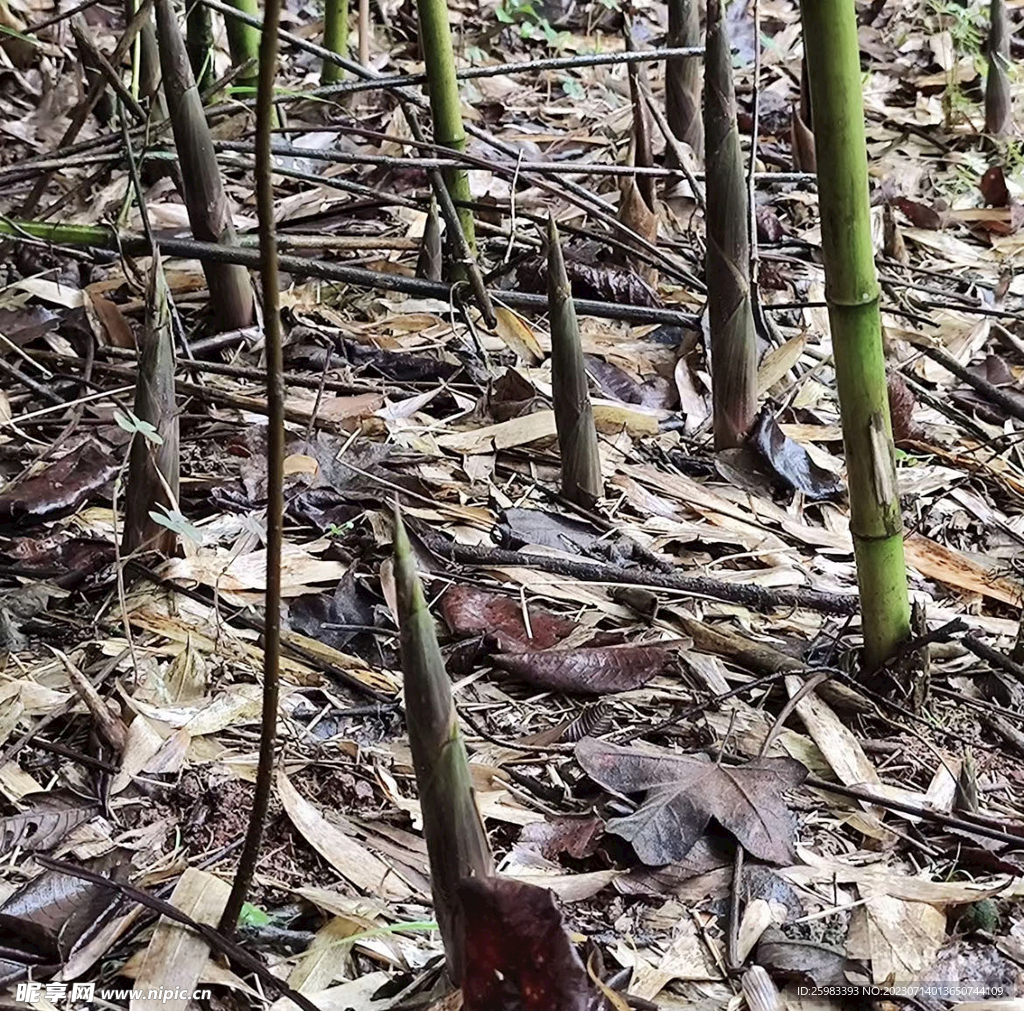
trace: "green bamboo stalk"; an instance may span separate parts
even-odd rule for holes
[[[243,68],[235,80],[236,85],[245,92],[243,97],[253,98],[257,87],[259,62],[260,30],[236,18],[225,16],[225,25],[232,64],[235,68]],[[226,0],[230,5],[242,13],[255,18],[260,17],[259,0]]]
[[[125,505],[125,523],[121,551],[127,555],[139,548],[171,556],[177,547],[177,533],[153,519],[152,512],[177,510],[179,483],[179,424],[175,396],[175,354],[167,288],[159,253],[154,253],[152,263],[145,324],[138,340],[138,379],[135,390],[134,411],[136,417],[152,426],[161,439],[157,445],[138,431],[134,436],[130,452]]]
[[[466,136],[463,124],[453,48],[446,0],[417,0],[421,48],[429,85],[429,96],[434,138],[435,142],[458,152],[465,151]],[[455,205],[471,203],[472,199],[468,174],[464,168],[454,168],[444,172],[445,184]],[[471,251],[475,254],[475,229],[472,211],[464,206],[460,206],[458,213],[464,234]]]
[[[325,0],[325,19],[323,41],[323,47],[341,56],[348,56],[349,20],[349,0]],[[338,83],[344,79],[344,69],[336,63],[325,59],[322,64],[321,86],[329,86]]]
[[[698,164],[704,159],[704,128],[701,113],[701,72],[699,60],[675,56],[666,60],[665,95],[665,109],[669,125],[675,137],[689,145]],[[695,47],[700,45],[699,0],[668,0],[668,29],[667,46],[672,47]],[[669,150],[667,160],[669,167],[675,167],[675,155]]]
[[[230,207],[223,184],[202,102],[189,64],[186,50],[171,0],[156,0],[155,4],[164,90],[181,171],[183,194],[193,235],[197,239],[230,246],[236,245]],[[253,293],[248,273],[244,268],[223,264],[204,263],[204,270],[216,319],[222,330],[239,329],[251,324],[253,317]]]
[[[444,944],[449,975],[456,986],[462,982],[464,967],[464,923],[458,885],[468,877],[489,877],[493,872],[493,858],[475,799],[465,746],[460,731],[449,678],[437,642],[435,629],[416,569],[416,562],[396,502],[394,522],[394,560],[407,728],[422,812],[424,835],[428,850],[435,914]]]
[[[214,40],[211,10],[200,0],[191,0],[186,17],[186,45],[189,61],[201,95],[205,94],[214,82]]]
[[[552,350],[551,355],[553,402],[561,462],[561,493],[571,501],[588,508],[604,495],[597,436],[575,308],[560,246],[559,236],[554,217],[548,217],[548,295]]]
[[[707,236],[706,265],[707,300],[710,332],[714,439],[716,451],[741,446],[754,420],[756,409],[756,339],[749,280],[750,240],[748,229],[748,190],[744,176],[737,122],[730,46],[727,27],[719,0],[708,0],[705,66],[705,109]]]
[[[1004,136],[1012,132],[1012,110],[1010,84],[1008,69],[1010,65],[1010,34],[1008,27],[1005,0],[991,0],[990,13],[990,30],[988,42],[988,71],[985,94],[986,132],[993,136]]]
[[[879,290],[873,256],[858,34],[854,0],[802,0],[802,17],[817,154],[817,171],[826,290],[842,422],[851,508],[850,526],[855,549],[862,614],[865,669],[873,670],[909,635],[910,619],[902,530],[879,312]]]

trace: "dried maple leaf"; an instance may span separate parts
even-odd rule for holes
[[[545,649],[558,643],[578,627],[578,622],[540,608],[528,607],[530,626],[528,630],[525,622],[522,603],[516,598],[467,586],[453,585],[446,590],[441,600],[443,616],[452,633],[458,636],[483,632],[495,641],[499,649],[509,651]]]
[[[584,771],[604,788],[623,794],[645,792],[644,801],[632,815],[607,822],[607,830],[630,841],[643,863],[654,866],[681,860],[705,832],[711,817],[733,834],[753,857],[781,865],[795,861],[794,823],[782,799],[783,792],[800,784],[808,772],[801,763],[788,757],[762,758],[737,767],[713,763],[703,754],[678,754],[666,751],[640,751],[588,738],[576,745],[576,757]]]

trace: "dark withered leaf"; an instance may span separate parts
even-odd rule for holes
[[[111,889],[55,871],[47,870],[20,887],[0,905],[0,946],[12,935],[15,939],[28,937],[44,959],[55,956],[58,963],[66,959],[75,948],[97,932],[121,904],[119,895]],[[86,866],[97,873],[121,881],[126,880],[130,869],[130,861],[123,851],[116,850],[88,862]]]
[[[643,402],[643,391],[640,383],[621,368],[594,355],[586,354],[584,358],[587,372],[597,383],[604,395],[625,403],[639,404]]]
[[[790,939],[776,929],[770,927],[761,937],[756,950],[756,962],[763,966],[776,978],[818,986],[848,985],[851,981],[847,974],[849,969],[864,971],[863,967],[847,958],[844,952],[809,940]]]
[[[914,227],[931,230],[941,230],[946,222],[946,217],[942,212],[927,204],[900,196],[895,199],[895,204],[908,219]]]
[[[98,490],[117,473],[118,463],[94,441],[87,441],[42,471],[0,494],[0,522],[31,523],[70,514],[83,504],[90,494]]]
[[[31,794],[22,799],[29,809],[0,819],[0,854],[8,852],[16,846],[28,851],[43,851],[55,847],[72,829],[95,816],[99,811],[98,804],[84,803],[79,798],[59,792]]]
[[[515,546],[533,544],[571,552],[586,553],[600,539],[588,523],[557,514],[535,509],[509,508],[503,511],[500,518],[502,534]]]
[[[979,183],[979,187],[984,200],[990,207],[1006,207],[1010,202],[1010,193],[1006,181],[1003,167],[998,164],[989,168],[982,177]]]
[[[662,304],[657,294],[641,276],[631,269],[600,261],[590,256],[578,253],[570,246],[563,251],[567,276],[575,298],[584,298],[647,307],[659,308]],[[517,274],[521,289],[541,293],[547,291],[547,268],[545,260],[538,257],[521,263]]]
[[[841,494],[842,487],[837,478],[812,460],[806,450],[799,444],[785,435],[775,420],[769,408],[765,406],[759,415],[749,437],[750,442],[759,452],[774,474],[793,489],[800,491],[811,501],[820,501],[834,498]]]
[[[604,1005],[562,924],[562,919],[550,891],[510,878],[465,879],[459,889],[466,922],[465,973],[462,983],[464,1011],[597,1011]]]
[[[43,336],[48,332],[57,328],[60,323],[59,316],[42,305],[27,305],[14,309],[0,308],[0,330],[11,343],[21,347]]]
[[[302,633],[338,650],[345,650],[351,640],[361,633],[357,630],[343,626],[373,626],[375,619],[373,601],[356,578],[354,568],[350,568],[339,582],[333,594],[328,593],[303,595],[291,602],[288,609],[288,625],[292,630]]]
[[[699,839],[681,860],[661,867],[638,866],[614,881],[615,890],[623,894],[654,895],[675,895],[686,882],[719,869],[732,866],[735,858],[735,844],[731,839],[710,831]]]
[[[522,603],[516,598],[467,586],[452,585],[444,593],[441,603],[443,616],[453,634],[459,636],[484,633],[495,641],[498,648],[504,651],[514,651],[546,649],[558,643],[578,627],[576,621],[537,607],[528,607],[530,630],[526,628]]]
[[[917,440],[923,437],[923,430],[914,418],[914,410],[916,406],[916,399],[901,375],[894,372],[888,376],[888,397],[894,442],[898,445],[903,442]]]
[[[564,650],[527,651],[496,656],[493,660],[495,666],[536,687],[576,694],[598,695],[634,690],[657,676],[668,673],[675,668],[676,660],[670,649],[658,646],[619,645],[612,646],[583,647]]]
[[[756,222],[758,237],[762,242],[779,242],[785,234],[785,229],[774,209],[762,206],[756,209]]]
[[[607,830],[630,841],[642,862],[653,867],[682,860],[706,830],[712,818],[733,834],[754,858],[785,865],[795,860],[795,824],[782,798],[783,792],[800,784],[808,773],[802,763],[787,757],[758,759],[739,766],[717,765],[701,754],[641,751],[587,738],[576,746],[576,757],[584,771],[602,787],[623,794],[645,793],[644,801],[633,814],[607,822]]]

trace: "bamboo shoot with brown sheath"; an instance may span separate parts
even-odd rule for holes
[[[183,196],[194,238],[227,246],[235,246],[235,236],[230,207],[223,183],[203,105],[196,85],[171,0],[155,0],[156,15],[164,89],[183,183]],[[204,270],[217,323],[222,330],[242,329],[253,322],[253,294],[248,271],[239,266],[204,262]]]
[[[553,217],[549,217],[547,237],[548,294],[551,340],[552,395],[561,462],[562,494],[577,505],[589,508],[604,495],[597,436],[575,307],[561,249],[558,231]]]
[[[750,242],[748,227],[748,191],[744,174],[737,123],[731,52],[727,27],[719,0],[709,0],[705,64],[705,114],[707,233],[706,270],[708,318],[710,332],[714,441],[716,451],[741,446],[753,423],[756,410],[756,338],[749,278]]]
[[[153,513],[167,515],[177,508],[179,485],[179,426],[175,395],[175,354],[168,293],[160,256],[156,252],[152,261],[145,323],[138,342],[138,376],[135,393],[134,412],[137,418],[152,426],[159,438],[157,442],[140,431],[134,434],[129,459],[122,551],[127,555],[138,549],[172,555],[177,547],[177,535],[166,525],[155,521]]]
[[[435,915],[444,944],[449,975],[456,986],[462,982],[464,966],[464,921],[458,887],[465,878],[490,876],[493,872],[493,860],[483,823],[476,805],[468,761],[451,692],[451,683],[438,645],[434,625],[416,569],[415,559],[397,504],[394,517],[394,565],[407,728],[421,806],[424,836],[427,844]]]
[[[684,57],[673,57],[666,60],[665,81],[665,111],[672,132],[677,139],[689,145],[696,161],[700,163],[704,156],[704,128],[701,111],[701,68],[700,61]],[[700,45],[699,0],[668,0],[668,47],[695,47]],[[676,167],[674,155],[670,149],[666,157],[667,167]]]

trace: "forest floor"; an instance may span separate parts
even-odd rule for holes
[[[601,976],[639,1008],[738,1008],[762,966],[792,1009],[850,1008],[853,999],[813,987],[920,982],[910,1007],[943,1008],[1019,991],[1024,978],[1024,665],[1017,639],[1024,582],[1024,229],[1024,144],[982,137],[986,6],[938,1],[861,7],[869,167],[910,591],[934,640],[902,658],[911,674],[858,683],[856,586],[813,175],[794,170],[802,55],[797,4],[759,0],[761,48],[755,105],[754,2],[730,7],[743,150],[754,122],[760,421],[750,449],[714,455],[710,438],[710,383],[702,329],[704,224],[697,191],[667,169],[629,175],[634,114],[624,65],[502,73],[463,82],[466,121],[518,150],[518,161],[471,137],[482,265],[496,291],[498,326],[490,331],[466,302],[335,283],[306,270],[284,272],[288,425],[283,686],[280,752],[271,816],[240,940],[271,972],[325,1010],[458,1006],[439,987],[427,860],[401,704],[389,509],[400,498],[448,662],[484,819],[502,873],[549,887]],[[120,558],[118,504],[130,440],[135,336],[144,323],[148,260],[20,240],[9,248],[0,292],[0,555],[0,980],[80,981],[116,987],[211,988],[216,1008],[274,1000],[272,986],[125,896],[63,873],[48,858],[109,874],[212,924],[223,906],[251,806],[259,729],[266,552],[265,371],[260,329],[216,335],[199,263],[167,257],[164,264],[185,346],[178,352],[182,468],[179,558]],[[391,91],[363,90],[333,101],[302,97],[319,83],[320,61],[285,41],[280,79],[284,117],[277,227],[297,255],[411,278],[427,218],[428,180]],[[142,231],[125,160],[116,145],[64,152],[60,140],[83,93],[76,43],[66,21],[0,45],[0,212],[13,218],[44,168],[57,168],[35,217]],[[543,292],[542,235],[548,213],[558,217],[577,297],[605,302],[605,315],[580,315],[607,492],[591,512],[560,498],[545,315],[511,307],[516,292]],[[451,8],[461,66],[624,50],[621,16],[613,4],[536,11],[510,2]],[[253,235],[252,114],[233,99],[211,113],[239,234]],[[414,8],[375,4],[369,63],[380,74],[417,73]],[[657,263],[607,242],[622,194],[655,178]],[[183,204],[157,158],[144,182],[148,220],[159,238],[188,234]],[[82,13],[88,36],[109,55],[125,24],[120,6],[97,3]],[[664,45],[665,6],[633,5],[632,48]],[[8,0],[23,28],[54,16],[51,0]],[[317,10],[291,3],[284,27],[319,41]],[[121,137],[118,118],[89,117],[76,141]],[[664,64],[642,63],[656,101],[664,100]],[[30,1006],[62,1008],[72,988],[53,987]],[[1020,4],[1010,4],[1016,58],[1023,48]],[[1024,76],[1011,74],[1020,122]],[[664,139],[653,127],[655,164],[663,165]]]

